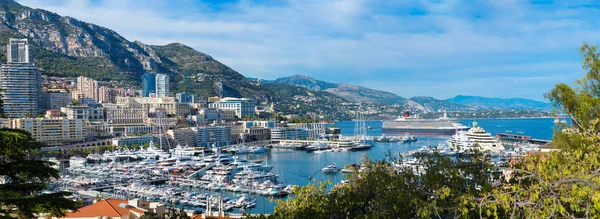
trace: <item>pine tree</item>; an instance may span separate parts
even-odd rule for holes
[[[0,185],[0,214],[0,218],[32,218],[39,215],[62,216],[66,213],[66,210],[72,210],[76,209],[76,203],[64,197],[71,195],[66,192],[46,193],[41,192],[48,187],[49,180],[59,178],[58,171],[51,167],[51,163],[46,161],[25,159],[29,152],[41,149],[42,144],[34,140],[27,131],[12,129],[0,129],[0,179],[5,182]]]

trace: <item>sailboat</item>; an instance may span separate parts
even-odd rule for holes
[[[371,141],[367,141],[368,137],[367,132],[364,116],[362,112],[362,106],[357,113],[357,118],[355,121],[355,145],[350,149],[353,151],[366,150],[370,149],[373,145]]]
[[[313,114],[313,118],[312,131],[313,139],[316,139],[316,141],[305,148],[309,152],[314,151],[318,151],[325,150],[329,149],[329,145],[327,141],[322,141],[321,137],[317,132],[317,127],[315,127],[316,122]]]

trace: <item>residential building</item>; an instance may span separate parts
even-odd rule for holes
[[[143,74],[142,79],[142,97],[150,97],[151,94],[156,94],[156,74],[151,72],[147,72]]]
[[[61,108],[69,105],[72,104],[72,97],[71,93],[70,93],[65,90],[66,91],[58,92],[49,92],[43,93],[44,107],[47,110],[60,110]]]
[[[3,108],[5,115],[11,118],[21,118],[27,115],[30,117],[34,117],[38,114],[43,112],[43,105],[41,72],[34,65],[20,64],[3,64],[0,68],[0,89],[3,100]]]
[[[164,204],[153,202],[144,202],[140,199],[125,200],[115,199],[103,199],[105,200],[100,200],[90,205],[80,208],[75,211],[67,213],[63,218],[68,219],[80,219],[85,218],[94,219],[98,218],[107,219],[135,219],[139,218],[147,212],[152,212],[158,215],[162,215],[166,213],[166,208]]]
[[[72,98],[72,100],[76,100],[77,101],[83,98],[83,93],[79,90],[75,89],[70,91]]]
[[[196,146],[196,143],[197,131],[190,129],[178,129],[176,130],[169,130],[165,133],[167,134],[174,145],[191,146],[191,147]]]
[[[149,144],[152,140],[153,142],[153,137],[152,135],[148,135],[146,136],[131,136],[127,137],[113,138],[112,143],[113,146],[121,147],[122,146],[129,146],[136,145],[140,146],[142,145]]]
[[[82,97],[85,98],[94,99],[92,100],[98,101],[98,82],[90,78],[82,76],[81,76],[77,78],[77,89],[82,93]]]
[[[230,145],[231,141],[230,140],[231,131],[231,127],[225,126],[209,126],[207,127],[192,127],[191,129],[196,132],[196,146],[207,147],[220,147]]]
[[[118,95],[117,91],[116,90],[105,86],[101,86],[98,90],[98,96],[99,94],[98,101],[100,103],[116,103],[116,98]]]
[[[10,64],[30,64],[29,54],[28,41],[27,39],[19,39],[9,38],[9,43],[7,47],[7,63]]]
[[[33,138],[50,146],[55,146],[67,143],[78,142],[84,141],[86,137],[86,120],[80,119],[47,118],[22,118],[20,119],[15,119],[11,120],[11,128],[20,129],[24,130],[30,133]]]
[[[105,119],[104,114],[104,110],[102,105],[96,104],[86,105],[88,104],[80,104],[76,105],[72,105],[60,108],[61,112],[66,115],[66,119],[84,119],[94,121],[101,121]]]
[[[156,74],[156,97],[160,98],[163,97],[168,97],[169,95],[169,76],[166,74]]]
[[[245,116],[252,116],[256,115],[255,110],[255,101],[251,99],[243,98],[233,98],[229,97],[227,98],[223,98],[221,99],[217,102],[211,103],[209,104],[209,108],[225,109],[232,109],[236,111],[236,116],[241,119]]]

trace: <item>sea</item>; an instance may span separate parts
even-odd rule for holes
[[[299,151],[287,149],[280,149],[274,148],[269,152],[262,154],[256,154],[240,155],[240,158],[251,159],[262,159],[264,164],[274,165],[273,173],[278,174],[280,182],[286,184],[305,185],[328,180],[334,185],[344,179],[342,173],[332,174],[322,173],[321,169],[329,164],[334,163],[339,167],[354,163],[358,163],[366,157],[377,160],[386,159],[386,155],[389,151],[393,156],[401,152],[406,152],[420,148],[423,146],[434,146],[449,139],[451,136],[426,136],[416,135],[417,141],[410,143],[381,143],[377,142],[374,147],[367,151],[343,152],[309,153],[305,151]],[[528,118],[526,119],[491,119],[469,120],[460,120],[465,125],[471,127],[474,121],[481,127],[493,135],[500,133],[513,133],[517,134],[528,135],[535,139],[543,139],[548,140],[552,139],[554,123],[554,118]],[[256,195],[257,203],[256,208],[246,209],[245,213],[259,214],[262,213],[272,213],[276,204],[274,200]],[[342,135],[351,136],[354,132],[355,122],[351,121],[342,121],[334,124],[341,129]],[[367,121],[365,125],[373,127],[367,131],[369,136],[382,136],[382,121]],[[232,196],[236,194],[225,193],[221,195]]]

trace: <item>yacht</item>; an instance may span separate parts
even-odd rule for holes
[[[51,163],[53,168],[58,170],[59,168],[60,170],[60,161],[56,158],[52,157],[48,159],[48,163],[49,162]]]
[[[312,144],[306,147],[306,150],[310,152],[313,151],[326,150],[330,148],[326,142],[317,141]]]
[[[171,154],[182,156],[189,156],[191,157],[196,156],[201,154],[201,151],[195,150],[194,148],[190,147],[187,145],[184,147],[180,145],[177,146],[177,147],[171,150],[170,149]]]
[[[231,156],[224,154],[217,153],[210,156],[204,158],[203,161],[207,163],[217,163],[228,164],[234,162],[234,160]]]
[[[355,127],[354,132],[355,132],[354,136],[356,137],[355,144],[350,150],[355,151],[364,150],[368,150],[373,146],[373,142],[372,141],[368,141],[368,137],[363,113],[359,111],[357,114],[357,118],[355,121]],[[386,141],[390,139],[382,135],[382,138],[385,138],[385,142]]]
[[[85,159],[87,158],[83,158],[78,156],[73,156],[75,157],[71,157],[69,161],[70,166],[84,166],[87,160]]]
[[[340,170],[336,165],[335,163],[332,163],[326,166],[327,167],[322,168],[322,171],[325,173],[336,173]]]
[[[473,126],[467,131],[458,131],[448,142],[451,146],[459,147],[462,149],[477,149],[485,151],[490,151],[495,152],[504,150],[504,147],[501,142],[497,141],[491,134],[486,132],[482,127],[478,126],[477,121],[472,123]]]

